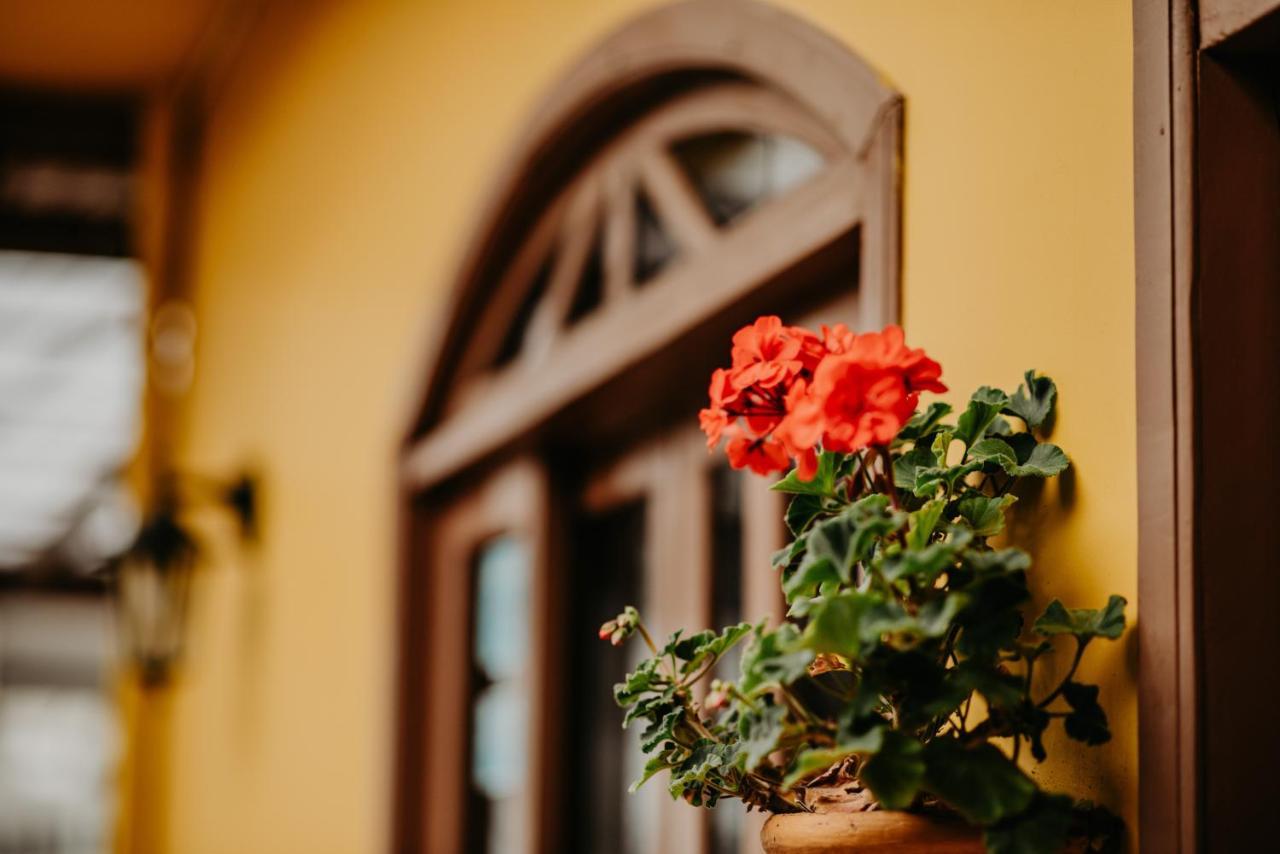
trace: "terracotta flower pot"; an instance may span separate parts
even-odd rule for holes
[[[882,852],[897,854],[985,854],[981,831],[961,823],[903,812],[874,811],[779,814],[772,816],[766,823],[762,832],[762,844],[766,854],[875,854]]]

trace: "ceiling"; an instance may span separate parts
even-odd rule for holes
[[[0,84],[81,91],[135,91],[155,86],[178,71],[226,0],[4,0],[0,0]]]

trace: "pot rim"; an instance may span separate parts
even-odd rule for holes
[[[917,851],[933,854],[968,854],[985,851],[981,829],[950,818],[909,812],[876,810],[850,813],[801,813],[775,814],[767,820],[761,833],[761,840],[766,854],[818,854],[822,852],[856,851],[860,854],[891,851],[900,854]]]

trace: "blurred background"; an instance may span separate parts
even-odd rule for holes
[[[653,0],[0,0],[0,853],[475,851],[751,852],[756,826],[732,811],[670,813],[659,789],[627,801],[621,791],[636,769],[606,691],[628,660],[594,646],[592,627],[632,600],[652,607],[661,629],[777,614],[767,550],[783,535],[767,492],[717,465],[689,435],[709,368],[728,359],[727,330],[760,311],[867,325],[901,317],[911,340],[943,362],[951,388],[1015,383],[1026,366],[1054,375],[1066,403],[1054,440],[1071,450],[1080,478],[1019,518],[1042,569],[1037,596],[1084,600],[1134,592],[1136,485],[1128,448],[1111,437],[1134,427],[1131,4],[920,0],[696,0],[673,19]],[[1137,748],[1133,666],[1122,648],[1098,654],[1085,677],[1103,684],[1116,741],[1086,760],[1062,750],[1037,775],[1135,817]],[[700,59],[636,83],[649,41]],[[671,568],[682,553],[701,555],[693,576]],[[731,300],[708,284],[739,280]]]

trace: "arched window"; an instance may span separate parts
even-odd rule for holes
[[[777,615],[780,606],[768,555],[782,540],[776,496],[708,457],[695,425],[711,369],[726,360],[729,332],[763,311],[874,328],[897,318],[902,99],[848,49],[792,16],[755,2],[693,0],[644,15],[601,43],[570,72],[539,110],[492,194],[461,269],[400,465],[405,500],[396,840],[397,851],[736,852],[755,842],[736,804],[708,813],[672,807],[660,781],[628,799],[624,787],[639,771],[632,735],[622,733],[610,689],[628,664],[624,654],[596,641],[594,627],[629,603],[639,604],[656,630]]]

